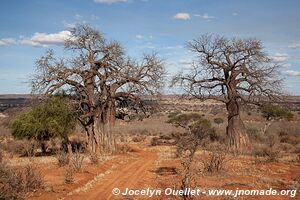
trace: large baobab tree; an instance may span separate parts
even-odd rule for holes
[[[277,72],[278,67],[267,55],[263,50],[262,43],[256,39],[228,39],[218,36],[204,35],[197,39],[188,42],[187,46],[190,51],[195,53],[196,57],[188,73],[182,73],[174,77],[173,84],[180,84],[187,93],[201,99],[214,99],[225,103],[228,114],[228,123],[226,131],[229,141],[229,145],[237,149],[245,147],[249,145],[249,139],[246,133],[244,124],[240,116],[241,108],[244,103],[259,103],[261,99],[272,98],[277,97],[281,88],[281,81]]]
[[[101,33],[90,26],[81,24],[71,29],[71,35],[65,42],[66,58],[57,58],[51,49],[37,61],[37,70],[33,82],[33,92],[47,94],[52,94],[62,89],[73,96],[78,109],[78,119],[86,131],[88,148],[91,152],[114,151],[115,144],[111,129],[114,123],[116,105],[118,101],[126,99],[130,100],[139,101],[139,94],[152,94],[158,92],[163,84],[162,80],[164,72],[163,62],[154,54],[149,55],[145,55],[139,60],[135,60],[128,57],[119,43],[115,41],[107,42]]]

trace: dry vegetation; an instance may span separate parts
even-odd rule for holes
[[[61,149],[61,141],[54,139],[46,143],[48,155],[40,155],[40,146],[33,141],[12,139],[7,128],[5,134],[1,135],[0,158],[0,199],[47,199],[70,198],[75,199],[96,192],[93,187],[102,188],[103,180],[116,178],[119,171],[125,170],[121,178],[138,172],[140,168],[132,169],[130,163],[136,162],[144,156],[146,161],[151,155],[157,155],[149,164],[149,168],[143,169],[144,176],[136,179],[144,183],[137,182],[131,186],[137,188],[150,185],[154,188],[161,188],[172,187],[176,188],[193,187],[199,187],[203,189],[220,188],[233,189],[237,188],[254,189],[267,189],[271,187],[275,189],[299,189],[300,185],[299,179],[300,175],[300,117],[298,112],[293,112],[294,116],[291,121],[284,120],[274,121],[265,134],[263,134],[263,129],[266,122],[258,110],[244,110],[242,114],[249,136],[253,144],[251,148],[239,153],[229,151],[224,144],[225,139],[226,113],[218,103],[214,108],[210,103],[206,110],[195,111],[202,117],[209,120],[214,130],[208,137],[202,138],[192,158],[188,149],[180,150],[180,145],[186,132],[184,128],[174,126],[167,122],[172,116],[192,112],[171,110],[158,112],[149,117],[142,120],[134,119],[125,121],[117,120],[114,130],[116,138],[118,151],[113,155],[93,155],[84,150],[83,137],[80,133],[80,129],[70,136],[73,152],[66,152]],[[186,200],[192,197],[181,197]],[[124,187],[128,182],[124,180]],[[111,190],[112,185],[106,189]]]

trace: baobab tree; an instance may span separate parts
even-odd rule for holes
[[[187,43],[188,49],[196,55],[196,59],[192,62],[190,70],[186,73],[181,73],[173,78],[172,84],[180,84],[184,91],[188,94],[201,99],[212,99],[220,101],[226,105],[228,122],[226,130],[230,146],[239,149],[249,145],[249,139],[246,133],[244,124],[240,117],[242,105],[246,103],[251,103],[258,104],[263,100],[276,98],[280,94],[281,84],[281,80],[278,75],[278,65],[274,63],[263,50],[261,41],[254,39],[227,39],[221,36],[203,35],[199,38],[191,41]]]
[[[114,41],[107,41],[100,32],[88,25],[80,24],[70,30],[71,34],[64,44],[65,50],[70,53],[64,58],[58,58],[51,49],[36,62],[37,68],[35,76],[33,80],[33,93],[52,94],[60,90],[63,90],[72,96],[77,107],[78,111],[78,119],[86,132],[88,148],[91,152],[114,151],[115,144],[111,129],[114,124],[116,107],[117,101],[127,99],[136,101],[140,101],[139,94],[153,94],[158,92],[163,84],[164,67],[162,61],[155,54],[145,55],[139,61],[126,56],[124,50],[118,42]]]

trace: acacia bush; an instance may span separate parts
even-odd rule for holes
[[[45,153],[46,149],[45,141],[49,140],[51,138],[59,137],[64,140],[68,140],[68,134],[74,129],[75,125],[75,121],[74,114],[72,108],[68,99],[60,96],[57,96],[50,98],[45,102],[31,107],[26,111],[17,116],[11,125],[12,135],[17,139],[34,139],[40,143],[42,152]]]
[[[263,117],[267,119],[267,120],[271,120],[275,119],[284,118],[290,121],[293,117],[293,114],[286,108],[282,107],[278,105],[272,104],[268,104],[261,107],[261,110]]]
[[[182,189],[191,187],[195,184],[195,180],[197,176],[199,170],[193,168],[194,159],[196,151],[202,146],[206,138],[208,138],[216,132],[212,129],[210,121],[204,118],[198,113],[188,113],[186,114],[179,114],[172,117],[168,120],[168,122],[180,127],[184,128],[186,130],[185,134],[180,136],[177,142],[177,155],[180,159],[182,168],[180,171],[181,179],[179,188]],[[191,197],[187,195],[183,195],[182,198],[184,199],[188,199]]]

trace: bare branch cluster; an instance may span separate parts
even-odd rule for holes
[[[279,65],[273,62],[263,50],[261,41],[254,39],[227,39],[220,36],[204,35],[199,38],[191,41],[187,43],[188,49],[196,54],[197,56],[193,63],[189,72],[184,74],[177,75],[173,80],[173,84],[181,84],[188,94],[201,98],[206,98],[215,99],[227,103],[233,96],[245,102],[258,103],[262,97],[275,98],[280,94],[281,88],[281,80],[278,75]]]
[[[163,85],[164,69],[164,65],[162,60],[158,58],[156,54],[151,54],[145,55],[139,60],[133,59],[126,55],[124,50],[120,44],[116,41],[107,41],[101,33],[88,25],[78,25],[70,30],[72,36],[65,41],[65,49],[68,54],[63,58],[59,58],[55,56],[53,50],[50,50],[36,62],[37,68],[36,74],[32,81],[33,93],[41,93],[52,94],[62,90],[73,96],[77,105],[79,120],[86,130],[90,141],[87,143],[94,143],[93,151],[102,143],[105,138],[111,141],[113,138],[105,133],[106,135],[99,133],[102,125],[113,123],[115,118],[115,109],[118,101],[130,100],[140,102],[140,94],[151,94],[158,93]]]
[[[79,25],[71,30],[72,36],[65,43],[65,49],[72,52],[72,58],[67,59],[57,58],[52,50],[50,50],[36,62],[37,66],[37,73],[33,80],[33,92],[51,94],[62,89],[76,95],[80,99],[79,104],[84,116],[92,116],[96,107],[101,106],[105,107],[108,102],[108,99],[115,100],[123,98],[136,100],[138,98],[137,94],[146,93],[152,94],[159,91],[163,85],[162,79],[164,72],[163,61],[157,58],[156,54],[144,55],[140,62],[136,60],[126,57],[124,50],[117,41],[107,42],[101,33],[87,25]]]

